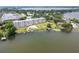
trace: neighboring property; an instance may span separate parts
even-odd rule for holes
[[[13,21],[14,26],[17,28],[19,28],[29,26],[35,24],[41,23],[46,21],[45,18],[36,18],[32,19],[20,20]]]
[[[25,17],[27,15],[15,13],[4,13],[1,18],[2,22],[8,20],[17,20],[21,18],[21,17]]]

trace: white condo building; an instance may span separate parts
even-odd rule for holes
[[[19,28],[29,26],[34,24],[41,23],[46,21],[45,18],[37,18],[31,19],[32,18],[24,20],[19,20],[13,21],[14,26],[17,28]]]

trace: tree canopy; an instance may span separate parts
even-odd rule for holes
[[[66,33],[72,32],[72,30],[73,28],[71,23],[64,22],[62,25],[63,29],[60,29],[64,32],[68,32]]]

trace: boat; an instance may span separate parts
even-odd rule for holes
[[[6,37],[2,37],[1,40],[2,41],[4,41],[8,39]]]

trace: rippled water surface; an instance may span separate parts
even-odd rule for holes
[[[4,41],[0,41],[0,52],[79,52],[79,35],[78,37],[79,33],[76,32],[75,34],[75,32],[71,33],[55,32],[51,31],[53,32],[35,32],[31,33],[21,34],[15,35],[15,37],[9,38],[11,39],[3,42]]]

